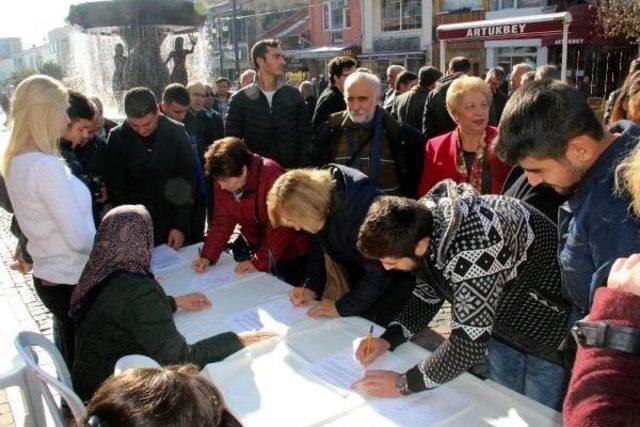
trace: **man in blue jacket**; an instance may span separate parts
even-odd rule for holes
[[[616,190],[615,181],[615,168],[636,145],[640,136],[640,128],[629,122],[620,122],[617,133],[604,129],[584,99],[575,89],[558,81],[537,82],[513,95],[505,107],[501,121],[500,134],[495,149],[502,158],[523,168],[531,185],[549,185],[557,192],[571,197],[560,207],[558,214],[559,242],[558,255],[562,273],[563,294],[573,305],[569,326],[589,313],[595,289],[606,284],[611,265],[617,258],[626,257],[640,249],[640,221],[629,212],[630,200],[627,194]]]

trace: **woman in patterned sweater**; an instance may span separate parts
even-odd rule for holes
[[[481,195],[468,184],[456,185],[451,179],[442,182],[418,202],[395,197],[381,197],[372,205],[360,230],[358,248],[366,257],[380,260],[387,269],[414,271],[418,282],[413,294],[400,314],[381,337],[374,340],[373,350],[365,353],[365,346],[361,344],[356,355],[361,362],[369,363],[388,350],[393,350],[429,324],[445,300],[452,304],[451,336],[425,360],[403,374],[387,371],[370,370],[354,385],[373,395],[390,397],[430,389],[453,379],[482,359],[488,350],[491,375],[494,380],[549,406],[556,407],[560,404],[565,383],[559,348],[565,334],[569,306],[562,298],[560,290],[560,271],[556,260],[557,232],[553,223],[536,209],[509,197]]]

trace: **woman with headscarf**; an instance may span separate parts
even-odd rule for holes
[[[152,358],[162,365],[168,365],[189,362],[201,367],[209,363],[221,360],[245,346],[273,336],[271,333],[250,333],[239,336],[231,332],[226,332],[189,345],[177,330],[173,320],[173,312],[179,309],[197,311],[209,308],[211,304],[205,295],[197,293],[176,297],[167,296],[150,271],[151,252],[153,247],[153,228],[149,212],[141,205],[124,205],[111,210],[104,218],[96,235],[94,247],[89,260],[72,295],[70,314],[76,322],[76,358],[72,374],[74,389],[83,400],[89,399],[102,382],[110,376],[118,359],[129,354],[142,354]]]

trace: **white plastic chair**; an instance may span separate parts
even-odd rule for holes
[[[18,417],[23,416],[20,421],[26,427],[46,425],[46,418],[39,394],[37,381],[33,380],[27,371],[27,366],[20,358],[16,357],[12,367],[7,371],[0,373],[0,391],[12,387],[18,387],[20,391],[23,412],[18,413]],[[14,412],[14,421],[17,414]],[[16,409],[12,407],[12,411]]]
[[[64,418],[53,397],[50,391],[49,386],[54,388],[68,405],[77,424],[85,411],[85,407],[82,401],[73,390],[70,374],[66,365],[61,355],[52,342],[42,335],[31,332],[20,332],[15,339],[15,344],[19,354],[26,364],[29,374],[34,378],[39,386],[39,391],[48,407],[54,422],[56,426],[65,427],[66,425]],[[39,366],[34,347],[39,347],[48,353],[54,364],[58,378],[53,377]]]
[[[144,355],[134,354],[132,355],[127,355],[120,358],[116,363],[114,371],[114,375],[118,375],[124,371],[128,369],[151,367],[152,368],[161,368],[161,365],[153,359]]]

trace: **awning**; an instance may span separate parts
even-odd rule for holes
[[[370,60],[382,58],[395,59],[422,59],[426,56],[424,51],[410,51],[408,52],[392,52],[370,53],[365,53],[357,56],[357,60]]]
[[[562,36],[562,42],[561,78],[566,82],[566,73],[567,69],[569,28],[572,21],[572,14],[567,12],[533,15],[529,16],[449,24],[437,26],[437,38],[440,44],[440,63],[441,71],[445,73],[446,43],[454,41],[491,40],[504,40],[538,38],[545,36]]]
[[[352,47],[354,45],[346,45],[342,46],[329,46],[313,47],[302,50],[296,52],[295,57],[299,59],[331,59],[342,54],[344,50]]]
[[[519,39],[533,38],[554,35],[562,35],[564,21],[571,22],[571,14],[564,12],[559,13],[535,15],[528,16],[508,18],[441,25],[437,27],[437,39],[441,41],[490,40]]]

